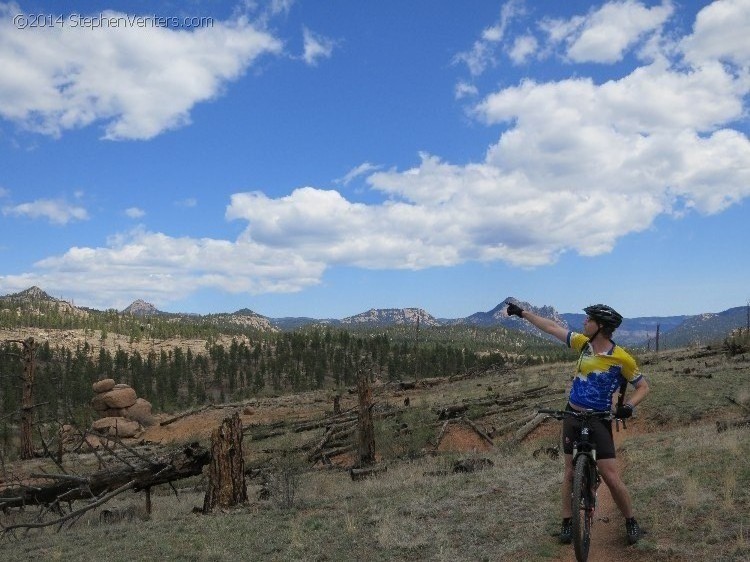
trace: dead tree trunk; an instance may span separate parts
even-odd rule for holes
[[[363,370],[359,370],[358,375],[359,417],[358,466],[361,468],[375,463],[375,451],[374,426],[372,412],[372,394],[367,373]]]
[[[655,341],[655,350],[657,354],[659,352],[660,342],[660,324],[657,324],[656,330]]]
[[[209,482],[204,501],[203,512],[208,514],[216,507],[224,508],[237,505],[247,501],[247,489],[244,477],[244,462],[242,448],[242,428],[239,415],[235,413],[231,418],[225,418],[220,426],[212,432],[211,443],[211,459],[209,467]]]
[[[341,413],[340,398],[341,398],[339,395],[335,395],[333,399],[333,411],[334,415],[337,415]]]
[[[34,369],[34,358],[35,344],[32,336],[22,342],[23,348],[22,402],[21,407],[20,442],[20,458],[26,460],[34,457],[32,434],[33,430],[33,410],[34,406],[33,391],[35,374]]]
[[[9,485],[0,485],[0,509],[36,505],[48,505],[62,501],[90,500],[113,491],[126,484],[137,491],[159,485],[201,474],[203,468],[209,461],[209,452],[195,443],[153,459],[144,459],[114,468],[103,470],[87,476],[79,476],[64,474],[32,474],[33,481],[15,486]]]

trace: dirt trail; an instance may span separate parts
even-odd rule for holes
[[[607,486],[603,482],[598,491],[598,503],[595,522],[592,531],[592,537],[588,560],[592,562],[649,562],[654,560],[652,553],[642,552],[634,546],[629,546],[626,541],[624,519],[613,499]],[[576,562],[575,552],[572,545],[565,548],[565,553],[558,560],[562,562]],[[622,442],[627,440],[628,433],[632,433],[633,429],[614,433],[615,443],[618,451]],[[618,465],[621,470],[625,469],[626,463],[618,452]],[[638,518],[638,506],[635,506],[636,516]],[[628,479],[625,471],[624,478],[627,484]]]

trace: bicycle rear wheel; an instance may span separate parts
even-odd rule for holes
[[[573,542],[576,558],[579,562],[583,562],[587,560],[590,544],[590,537],[594,514],[595,504],[595,484],[592,480],[594,472],[590,464],[594,462],[591,458],[584,454],[577,457],[575,464],[572,495],[571,501]]]

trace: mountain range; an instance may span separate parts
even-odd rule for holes
[[[169,313],[158,310],[154,305],[139,299],[118,313],[146,318],[156,316],[187,322],[197,319],[255,329],[288,331],[309,325],[329,325],[344,328],[372,328],[394,326],[411,326],[425,328],[463,324],[486,328],[503,327],[543,336],[533,325],[514,317],[509,317],[506,312],[507,302],[514,302],[523,308],[552,319],[574,330],[581,329],[585,315],[580,313],[560,313],[552,306],[535,307],[528,303],[509,297],[489,311],[474,313],[466,317],[452,319],[436,318],[420,308],[405,308],[371,309],[356,315],[340,319],[321,319],[302,317],[269,318],[245,308],[232,313],[219,313],[204,315],[189,313]],[[616,341],[624,345],[655,346],[655,338],[658,326],[661,347],[675,347],[697,343],[703,344],[722,339],[731,331],[750,325],[750,307],[742,306],[715,313],[674,316],[625,318],[615,334]],[[0,297],[0,310],[16,307],[22,302],[28,303],[43,302],[63,313],[85,315],[94,310],[75,306],[65,300],[53,298],[37,286],[20,292]]]

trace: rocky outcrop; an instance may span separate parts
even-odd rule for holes
[[[135,390],[128,386],[124,387],[120,386],[119,389],[117,386],[103,394],[104,402],[108,408],[115,409],[126,409],[135,404],[137,397]]]
[[[135,437],[143,430],[143,426],[153,425],[155,421],[152,415],[152,408],[151,403],[144,399],[138,397],[134,389],[128,385],[123,383],[117,384],[114,379],[103,379],[93,383],[92,388],[95,394],[91,401],[91,406],[97,413],[99,417],[92,425],[92,431],[110,437],[130,438]]]
[[[424,327],[433,326],[439,326],[440,322],[423,310],[418,308],[403,308],[401,309],[372,309],[354,316],[348,317],[341,320],[341,324],[346,325],[374,325],[378,326],[395,325],[420,325]]]
[[[122,311],[125,314],[129,314],[135,316],[148,316],[161,314],[161,312],[152,304],[139,299],[132,303]]]
[[[97,433],[112,437],[129,438],[135,437],[142,431],[142,426],[136,421],[130,420],[124,417],[105,417],[97,420],[92,423],[92,430]]]
[[[114,388],[116,383],[114,379],[103,379],[98,381],[93,384],[93,391],[98,394],[105,393]]]

